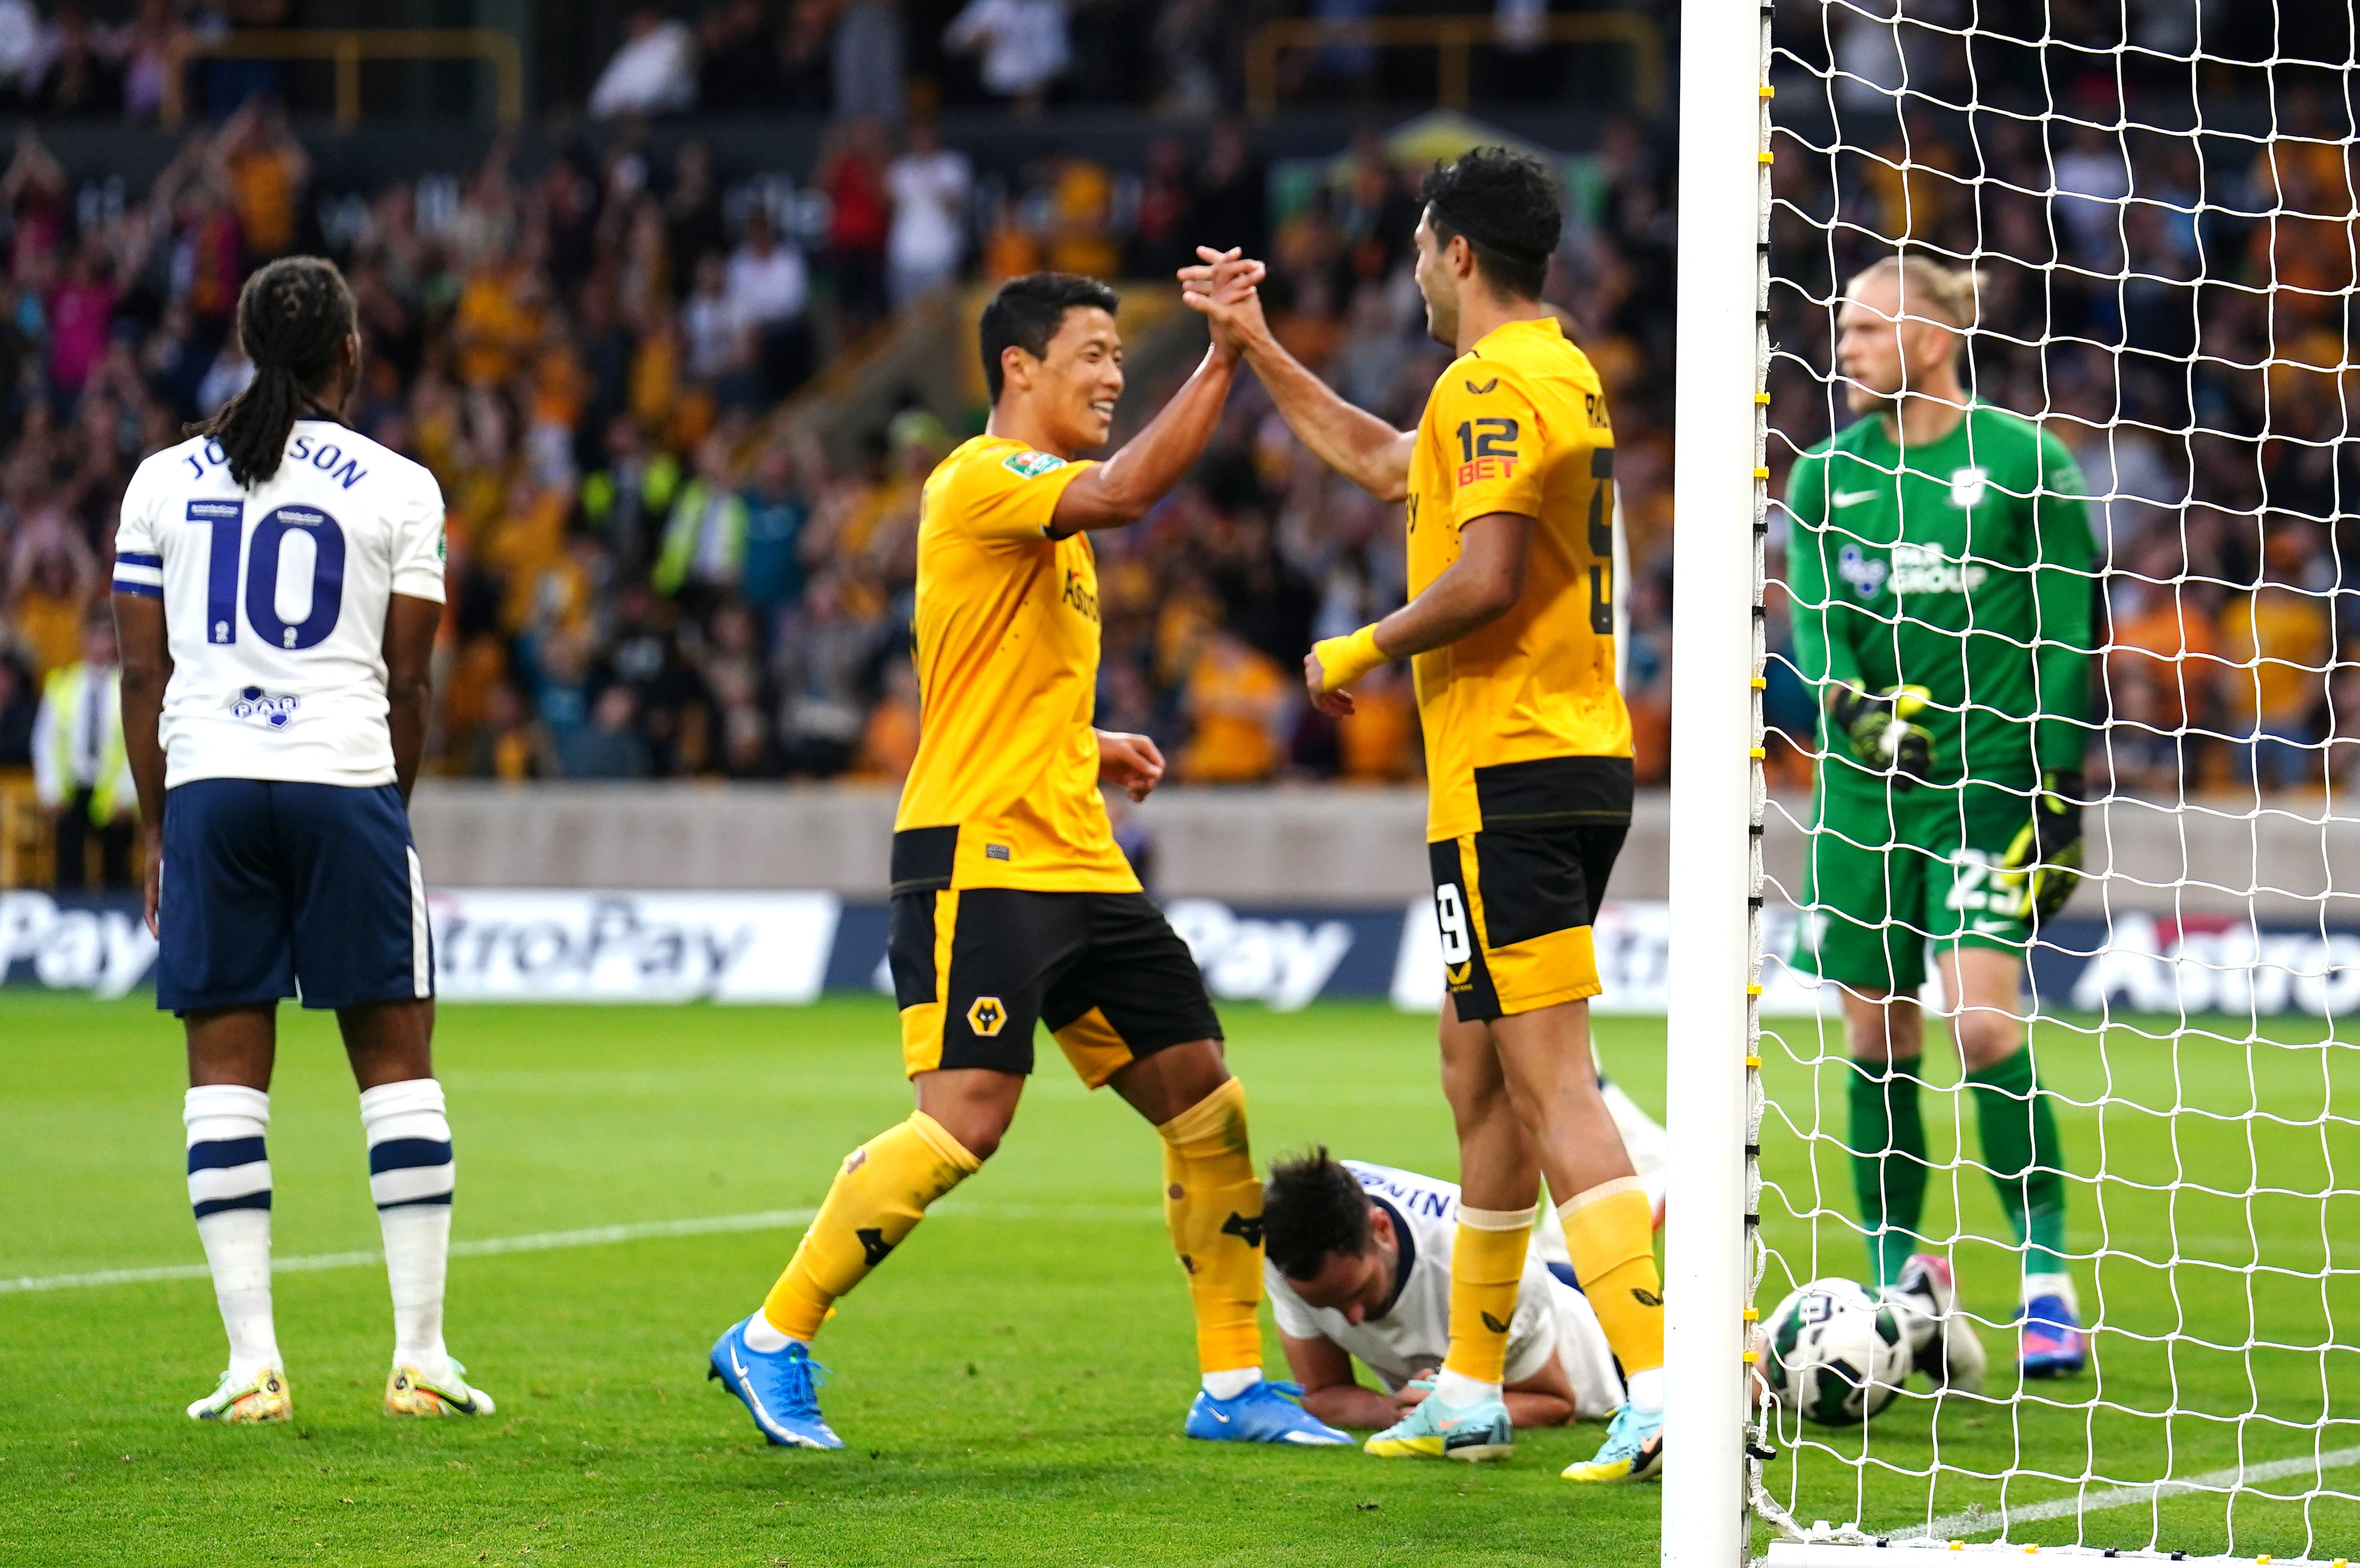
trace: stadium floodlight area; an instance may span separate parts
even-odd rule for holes
[[[1664,1563],[1682,1568],[1909,1563],[1929,1550],[2289,1563],[2360,1557],[2360,1105],[2358,815],[2350,801],[2360,696],[2338,658],[2360,383],[2352,349],[2356,253],[2354,16],[2334,3],[2343,54],[2281,54],[2295,10],[2125,0],[1957,4],[1840,0],[1774,10],[1684,0],[1681,128],[1671,950],[1668,1365]],[[1931,598],[2023,563],[1972,523],[2015,502],[2064,505],[2086,478],[2092,551],[2032,563],[2086,584],[2088,703],[2044,692],[2041,711],[2081,730],[2087,877],[2068,906],[2034,924],[2016,1021],[2054,1116],[2066,1217],[2060,1251],[2089,1341],[2078,1374],[2018,1377],[2021,1245],[1982,1123],[2002,1101],[1964,1080],[1938,980],[1924,992],[1926,1051],[1907,1077],[1924,1130],[1863,1149],[1841,985],[1788,962],[1833,920],[1877,924],[1896,952],[1924,953],[1940,926],[1888,879],[1884,911],[1796,870],[1857,829],[1811,799],[1845,735],[1818,724],[1826,675],[1795,628],[1838,599],[1896,645],[1939,620]],[[1967,548],[1858,550],[1825,577],[1798,570],[1798,536],[1841,531],[1843,496],[1788,510],[1797,462],[1855,419],[1835,339],[1852,278],[1900,253],[1972,279],[1959,340],[1966,387],[2062,442],[2027,496],[1971,453],[1950,485]],[[1872,1278],[1861,1156],[1925,1182],[1910,1247],[1948,1260],[1991,1369],[1980,1390],[1915,1378],[1856,1425],[1819,1425],[1760,1390],[1758,1322],[1807,1280]],[[1933,728],[2017,709],[1967,660],[1968,690],[1922,716]],[[2055,627],[2038,615],[1966,632],[2038,665]],[[2001,908],[2010,884],[1972,843],[1928,846]],[[1903,322],[1950,317],[1907,274],[1898,283]],[[2032,811],[2048,774],[2031,767],[1994,781]],[[1815,1002],[1765,1014],[1764,989]]]

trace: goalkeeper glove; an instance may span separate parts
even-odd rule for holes
[[[1828,713],[1848,740],[1856,759],[1879,772],[1892,772],[1895,789],[1906,789],[1930,779],[1932,735],[1926,728],[1908,721],[1930,701],[1930,693],[1925,686],[1891,686],[1874,696],[1848,685],[1836,685],[1828,699]]]
[[[2021,890],[2024,917],[2043,922],[2055,917],[2067,904],[2081,881],[2084,856],[2084,836],[2081,815],[2082,774],[2076,769],[2046,770],[2032,800],[2031,819],[2015,838],[2000,867],[2000,880]]]

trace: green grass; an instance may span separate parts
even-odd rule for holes
[[[454,1260],[450,1338],[502,1407],[488,1423],[392,1424],[376,1412],[390,1333],[382,1273],[361,1267],[281,1276],[278,1304],[300,1415],[290,1429],[200,1430],[179,1415],[221,1365],[220,1329],[202,1279],[0,1294],[0,1536],[12,1563],[941,1563],[1633,1564],[1655,1558],[1657,1489],[1572,1493],[1555,1472],[1597,1443],[1597,1427],[1526,1433],[1506,1466],[1384,1465],[1354,1453],[1229,1449],[1177,1435],[1194,1377],[1185,1298],[1158,1222],[1156,1140],[1118,1101],[1081,1091],[1050,1051],[1008,1147],[849,1301],[825,1335],[828,1412],[853,1446],[833,1456],[769,1450],[701,1368],[714,1334],[757,1301],[792,1244],[792,1229],[687,1236]],[[2102,1378],[2037,1386],[2018,1403],[1899,1400],[1865,1432],[1783,1432],[1768,1485],[1799,1516],[1897,1528],[1937,1513],[2060,1497],[2082,1475],[2153,1479],[2360,1442],[2360,1285],[2242,1270],[2255,1258],[2297,1275],[2354,1267],[2354,1198],[2289,1195],[2360,1185],[2360,1133],[2321,1117],[2360,1115],[2360,1053],[2293,1030],[2264,1046],[2149,1024],[2108,1032],[2045,1024],[2040,1048],[2077,1172],[2070,1244],[2107,1258],[2079,1269],[2085,1307],[2104,1301]],[[461,1149],[461,1239],[810,1206],[844,1151],[905,1111],[891,1014],[883,1002],[843,997],[807,1009],[449,1007],[437,1042]],[[199,1261],[182,1186],[178,1030],[140,1002],[108,1004],[0,991],[0,1279]],[[1328,1004],[1294,1016],[1228,1011],[1262,1152],[1324,1139],[1343,1152],[1448,1174],[1456,1167],[1449,1122],[1434,1084],[1432,1024],[1374,1006]],[[1764,1050],[1775,1109],[1764,1134],[1765,1309],[1793,1279],[1862,1267],[1841,1146],[1843,1085],[1811,1025],[1777,1021]],[[292,1258],[375,1246],[353,1090],[325,1019],[289,1009],[272,1129],[278,1252]],[[2245,1497],[2230,1531],[2218,1498],[2187,1498],[2018,1528],[2016,1540],[2338,1557],[2360,1543],[2360,1508],[2334,1500],[2277,1504]],[[1601,1019],[1602,1056],[1644,1105],[1663,1106],[1660,1022]],[[1926,1225],[1936,1235],[2004,1235],[1988,1182],[1972,1168],[1937,1177]],[[1999,1319],[2013,1300],[2011,1254],[1972,1238],[1956,1251],[1970,1308]],[[1971,1105],[1939,1089],[1926,1102],[1938,1161],[1975,1147]],[[2202,1341],[2339,1347],[2242,1352],[2141,1340],[2175,1332]]]
[[[2043,1079],[2056,1092],[2070,1184],[2069,1249],[2097,1260],[2074,1264],[2085,1317],[2103,1310],[2094,1376],[2018,1388],[2005,1327],[1983,1331],[1995,1367],[1987,1401],[1900,1398],[1863,1432],[1785,1426],[1768,1486],[1806,1524],[1821,1518],[1892,1530],[1971,1507],[2018,1506],[2071,1495],[2081,1476],[2123,1483],[2180,1477],[2360,1444],[2360,1049],[2326,1039],[2319,1023],[2268,1024],[2249,1046],[2244,1023],[2204,1019],[2187,1031],[2153,1018],[2100,1031],[2089,1020],[2043,1021],[2035,1039]],[[1764,1312],[1800,1279],[1864,1269],[1843,1142],[1846,1085],[1840,1040],[1803,1019],[1765,1023],[1763,1237],[1771,1258],[1759,1304]],[[2192,1497],[2019,1526],[2010,1539],[2029,1542],[2339,1558],[2360,1549],[2360,1504],[2331,1498],[2278,1503],[2246,1493],[2230,1516],[2219,1497]],[[1962,1301],[1987,1323],[2004,1323],[2016,1303],[2016,1255],[1986,1239],[2008,1235],[1989,1179],[1970,1161],[1981,1154],[1971,1098],[1956,1090],[1954,1058],[1939,1047],[1928,1051],[1925,1114],[1935,1167],[1922,1230],[1932,1238],[1954,1237]],[[2269,1482],[2267,1491],[2291,1496],[2320,1486],[2360,1493],[2360,1468]],[[1988,1475],[2025,1470],[2004,1492]]]
[[[785,1229],[454,1259],[449,1339],[501,1408],[487,1423],[391,1423],[377,1412],[391,1335],[382,1271],[357,1268],[280,1276],[277,1308],[299,1419],[285,1429],[202,1430],[180,1415],[222,1365],[220,1325],[202,1279],[0,1295],[0,1539],[11,1563],[1643,1563],[1655,1558],[1659,1492],[1650,1486],[1575,1496],[1556,1472],[1596,1445],[1598,1427],[1525,1433],[1512,1465],[1383,1465],[1349,1450],[1301,1452],[1187,1443],[1177,1430],[1195,1379],[1186,1297],[1159,1221],[1157,1140],[1118,1100],[1083,1093],[1050,1047],[1011,1138],[991,1166],[913,1236],[830,1323],[820,1354],[836,1370],[825,1406],[851,1447],[825,1456],[761,1447],[738,1405],[701,1376],[712,1338],[758,1301],[794,1240]],[[807,1009],[450,1007],[437,1038],[463,1172],[454,1229],[461,1239],[813,1205],[844,1151],[906,1112],[892,1014],[882,1001],[836,998]],[[0,991],[0,1278],[201,1261],[182,1185],[178,1027],[138,1001],[108,1005]],[[1323,1139],[1342,1152],[1448,1174],[1456,1168],[1450,1122],[1435,1084],[1432,1021],[1337,1004],[1290,1017],[1229,1008],[1232,1060],[1248,1085],[1262,1151]],[[355,1094],[325,1019],[287,1008],[272,1115],[276,1249],[282,1258],[375,1247]],[[1642,1101],[1661,1108],[1660,1024],[1611,1022],[1604,1049]]]

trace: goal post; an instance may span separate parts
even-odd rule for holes
[[[1753,1274],[1748,1222],[1759,882],[1759,706],[1763,419],[1768,126],[1765,70],[1771,14],[1758,0],[1683,0],[1682,19],[1675,482],[1680,517],[1673,538],[1677,627],[1672,654],[1670,928],[1666,1106],[1671,1146],[1666,1228],[1666,1388],[1662,1560],[1666,1568],[1737,1568],[1750,1554],[1745,1464],[1747,1308]]]

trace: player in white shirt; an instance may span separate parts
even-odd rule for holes
[[[158,1006],[183,1018],[191,1081],[184,1104],[190,1196],[230,1342],[228,1369],[190,1417],[240,1423],[287,1421],[291,1399],[273,1327],[269,1275],[271,1181],[265,1140],[279,1000],[334,1010],[355,1078],[393,1298],[397,1343],[384,1408],[400,1416],[490,1413],[444,1346],[441,1324],[454,1169],[442,1090],[432,1074],[433,970],[422,877],[405,809],[423,749],[430,698],[429,659],[442,609],[442,499],[425,468],[342,425],[339,415],[359,378],[360,348],[351,292],[332,263],[293,256],[262,267],[241,291],[236,330],[257,373],[251,385],[183,441],[143,462],[122,501],[113,588],[122,655],[124,736],[148,837],[148,920],[158,937]]]
[[[1306,1410],[1335,1427],[1386,1428],[1426,1396],[1448,1348],[1451,1262],[1460,1207],[1458,1185],[1401,1170],[1331,1157],[1324,1147],[1300,1159],[1273,1162],[1266,1186],[1263,1218],[1266,1292]],[[1625,1398],[1622,1376],[1599,1321],[1575,1279],[1560,1223],[1546,1207],[1532,1236],[1510,1323],[1503,1393],[1514,1427],[1528,1428],[1611,1417]],[[1665,1130],[1622,1092],[1601,1078],[1601,1084],[1661,1223]],[[1492,1443],[1488,1428],[1468,1433],[1474,1442],[1443,1448],[1446,1458],[1506,1458],[1513,1446]],[[1387,1391],[1370,1390],[1354,1377],[1355,1357],[1377,1375]]]

